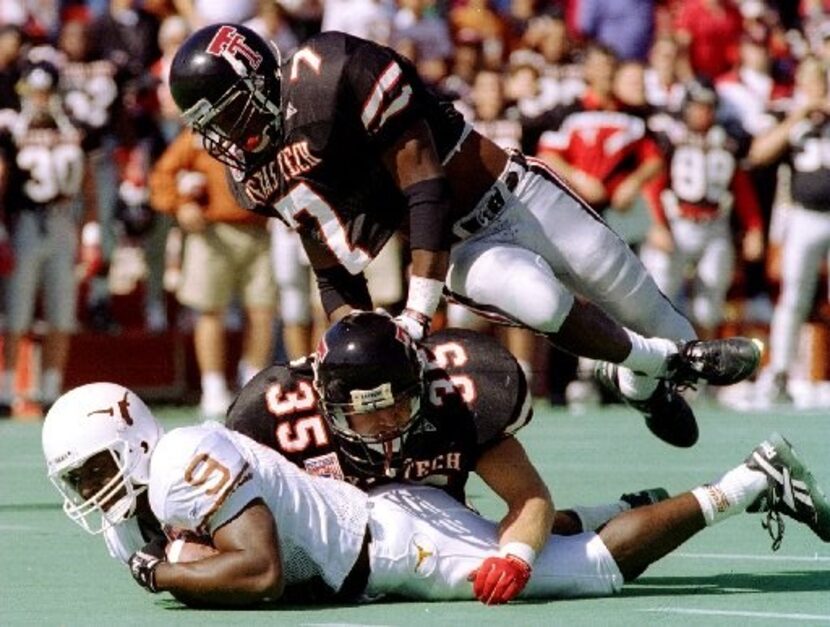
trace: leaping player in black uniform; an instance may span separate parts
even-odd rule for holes
[[[626,244],[551,171],[535,159],[503,150],[466,125],[459,113],[428,90],[412,65],[388,48],[335,31],[315,36],[283,63],[276,48],[242,25],[216,24],[193,33],[171,62],[171,92],[187,123],[203,136],[208,152],[228,165],[232,184],[242,202],[252,210],[278,217],[299,232],[314,268],[326,313],[335,321],[353,309],[371,309],[371,301],[362,272],[395,230],[407,230],[413,259],[406,307],[396,321],[417,340],[426,333],[445,286],[449,297],[503,321],[531,328],[569,352],[621,365],[613,383],[647,415],[649,427],[675,446],[692,446],[698,437],[693,413],[674,387],[703,379],[716,384],[731,384],[754,373],[761,351],[746,338],[698,343],[690,323],[666,299]]]

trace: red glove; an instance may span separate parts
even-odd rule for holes
[[[496,556],[485,559],[480,567],[469,576],[468,580],[473,582],[473,590],[477,599],[488,605],[503,604],[513,599],[523,590],[531,575],[531,566],[521,558],[509,554],[505,556]]]

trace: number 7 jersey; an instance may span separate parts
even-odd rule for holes
[[[253,171],[232,173],[233,186],[243,205],[267,215],[278,216],[323,252],[330,264],[337,263],[353,274],[361,272],[403,222],[408,205],[380,158],[418,119],[429,124],[440,158],[446,156],[460,139],[465,123],[449,102],[441,103],[426,88],[412,65],[388,48],[341,33],[327,32],[312,38],[282,65],[282,91],[283,139],[272,161]]]

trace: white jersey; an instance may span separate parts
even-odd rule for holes
[[[348,483],[309,475],[272,450],[219,424],[209,423],[176,429],[162,436],[151,458],[149,496],[151,508],[161,524],[212,536],[216,530],[239,514],[244,507],[256,498],[262,499],[270,509],[276,522],[286,585],[304,583],[318,577],[337,592],[359,556],[366,531],[368,518],[368,496]]]

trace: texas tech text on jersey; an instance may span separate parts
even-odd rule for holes
[[[466,123],[450,102],[440,102],[428,89],[411,65],[393,51],[341,33],[327,32],[312,38],[282,65],[283,147],[271,162],[246,172],[232,171],[235,191],[245,206],[268,215],[277,216],[330,251],[338,263],[354,274],[360,272],[379,251],[391,235],[405,223],[407,202],[380,157],[386,149],[392,146],[416,120],[424,119],[430,128],[439,157],[446,160],[463,135]]]

